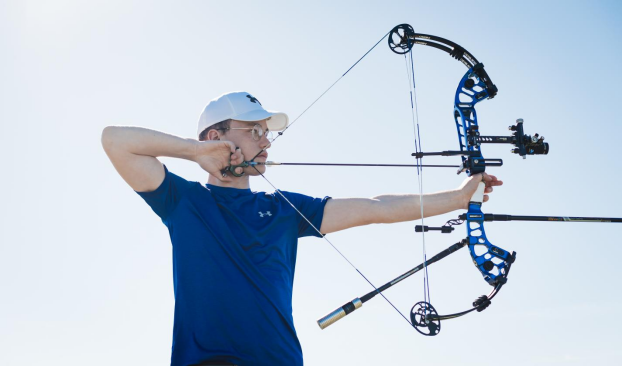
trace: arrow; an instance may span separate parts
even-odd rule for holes
[[[411,167],[446,168],[459,168],[462,166],[456,165],[424,165],[402,164],[367,164],[345,163],[287,163],[281,162],[268,161],[264,162],[243,162],[251,166],[261,165],[270,166],[288,165],[291,166],[344,166],[367,167]]]

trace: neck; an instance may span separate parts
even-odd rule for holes
[[[249,180],[249,176],[245,175],[241,177],[230,177],[233,179],[230,181],[223,181],[210,174],[208,178],[208,184],[221,187],[233,188],[242,189],[249,189],[250,187]]]

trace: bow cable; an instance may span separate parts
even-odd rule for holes
[[[416,87],[412,45],[408,39],[410,52],[404,54],[405,66],[409,87],[411,107],[411,116],[413,129],[413,133],[415,141],[415,150],[417,154],[423,152],[421,145],[420,130],[416,92]],[[424,269],[423,278],[424,302],[431,303],[427,257],[427,253],[425,239],[425,232],[422,231],[422,249],[423,265]],[[419,193],[421,216],[421,226],[424,226],[424,214],[423,191],[423,167],[421,155],[416,155],[417,174],[417,178]],[[427,316],[427,307],[423,312]]]

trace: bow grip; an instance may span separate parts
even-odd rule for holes
[[[318,325],[321,329],[324,329],[347,315],[357,309],[361,307],[363,304],[359,298],[355,298],[354,300],[345,304],[341,307],[330,313],[317,321]]]
[[[473,195],[472,196],[470,202],[475,203],[483,203],[485,188],[485,184],[484,182],[480,182],[477,189]]]

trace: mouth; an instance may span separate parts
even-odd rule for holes
[[[264,152],[260,154],[256,157],[256,159],[259,158],[263,158],[264,160],[267,159],[268,155],[268,153],[266,152]]]

